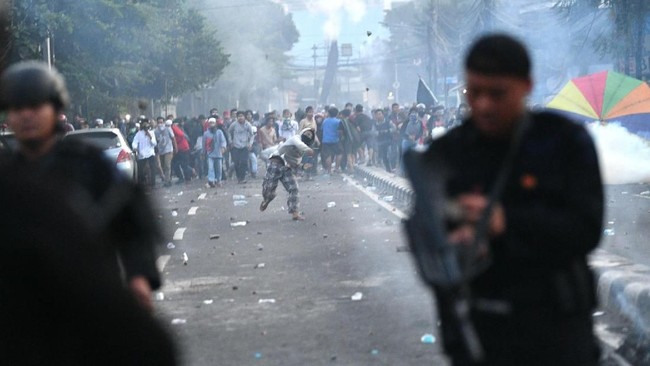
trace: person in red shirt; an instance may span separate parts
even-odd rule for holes
[[[172,169],[179,179],[177,183],[189,182],[192,176],[192,172],[189,165],[190,153],[189,139],[186,133],[180,126],[178,120],[175,120],[172,125],[172,129],[177,146],[177,152],[172,161]]]

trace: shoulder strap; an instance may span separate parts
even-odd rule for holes
[[[487,235],[489,228],[490,219],[496,202],[500,199],[512,169],[515,159],[519,153],[521,144],[525,135],[529,129],[532,123],[530,113],[526,112],[512,137],[511,144],[509,149],[499,171],[488,197],[488,204],[476,227],[475,236],[474,240],[472,244],[472,249],[477,250]],[[480,272],[485,268],[473,268],[474,273]],[[482,261],[487,265],[491,261]]]

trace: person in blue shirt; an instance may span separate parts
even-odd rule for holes
[[[227,147],[227,143],[226,138],[221,129],[217,128],[217,122],[215,118],[210,118],[208,121],[209,128],[203,133],[203,145],[208,164],[208,185],[213,188],[217,186],[221,187],[223,155]]]
[[[342,133],[342,127],[341,120],[337,118],[339,111],[335,106],[328,109],[328,118],[325,119],[322,124],[322,130],[323,134],[321,158],[325,161],[325,168],[328,174],[332,174],[332,163],[334,160],[336,167],[335,172],[340,172],[341,156],[341,147],[340,145]]]

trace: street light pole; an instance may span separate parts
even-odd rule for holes
[[[316,101],[318,100],[318,96],[317,75],[317,50],[318,48],[315,43],[312,48],[313,52],[314,66],[313,70],[314,72],[314,100]]]

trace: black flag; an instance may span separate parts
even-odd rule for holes
[[[421,103],[428,107],[434,106],[438,104],[438,101],[430,89],[422,79],[423,78],[419,78],[417,93],[417,104]]]

